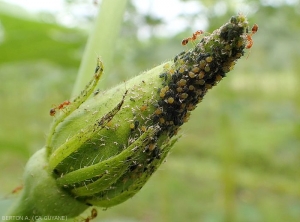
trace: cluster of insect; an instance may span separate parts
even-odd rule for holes
[[[250,33],[247,31],[246,37],[247,41],[246,49],[250,49],[251,48],[253,44],[253,40],[252,37],[258,30],[258,25],[256,24],[254,24],[252,28]],[[186,38],[182,40],[181,44],[184,46],[188,44],[189,42],[193,42],[197,40],[197,39],[200,35],[204,34],[204,31],[202,30],[197,30],[197,31],[193,33],[191,37]],[[57,110],[62,110],[67,106],[71,104],[72,103],[68,100],[65,101],[57,106],[53,107],[55,108],[50,109],[50,116],[55,116]]]
[[[254,24],[252,28],[251,33],[248,33],[248,30],[246,36],[248,42],[247,43],[246,48],[249,49],[251,48],[253,44],[253,40],[252,37],[258,30],[258,25],[256,24]],[[204,34],[204,31],[202,30],[197,30],[197,31],[193,33],[191,37],[186,38],[182,40],[181,44],[184,46],[188,44],[189,42],[193,42],[193,41],[197,40],[197,39],[200,35]]]

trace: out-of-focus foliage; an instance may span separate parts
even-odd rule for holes
[[[298,86],[300,65],[299,64],[300,8],[299,1],[249,1],[245,2],[229,0],[227,1],[199,1],[202,10],[197,14],[179,15],[191,25],[174,35],[159,35],[166,25],[164,19],[150,12],[142,14],[138,11],[135,4],[131,3],[125,16],[120,38],[116,43],[115,64],[111,72],[106,74],[110,81],[108,87],[131,77],[168,59],[181,51],[190,48],[181,46],[181,40],[194,32],[192,25],[199,17],[207,19],[208,27],[197,27],[209,32],[223,23],[232,15],[245,10],[248,15],[251,24],[258,23],[259,32],[253,36],[254,45],[225,80],[208,94],[183,130],[184,136],[174,149],[168,160],[137,196],[123,204],[98,214],[100,219],[123,221],[293,221],[300,221],[300,148],[300,103]],[[32,153],[44,145],[44,136],[47,132],[51,119],[48,112],[52,105],[68,99],[75,80],[81,54],[88,35],[80,29],[69,29],[53,24],[39,22],[9,15],[2,12],[0,16],[0,102],[0,180],[5,182],[1,187],[2,196],[13,196],[10,191],[19,184],[25,162]],[[148,30],[150,38],[146,39],[139,38],[141,29]],[[167,14],[171,7],[165,9]],[[181,1],[186,4],[192,1]],[[93,4],[91,0],[85,4]]]
[[[0,59],[1,64],[5,63],[9,63],[13,61],[30,61],[38,59],[47,60],[67,68],[76,66],[80,60],[80,55],[82,50],[83,44],[86,40],[86,36],[78,30],[64,28],[54,24],[47,24],[9,16],[10,15],[1,14],[1,25],[2,39]],[[65,57],[67,53],[68,57]]]

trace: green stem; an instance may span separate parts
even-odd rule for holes
[[[101,5],[99,8],[99,12],[95,22],[95,25],[89,38],[85,49],[81,63],[76,81],[73,89],[72,98],[79,94],[81,90],[88,82],[90,78],[90,74],[93,73],[94,66],[96,59],[97,55],[99,55],[105,66],[106,71],[110,69],[112,63],[114,50],[121,26],[123,21],[123,17],[127,2],[127,0],[103,0]],[[104,84],[102,81],[102,87]]]
[[[12,221],[34,221],[45,218],[46,216],[51,217],[72,218],[77,216],[89,207],[85,204],[76,200],[61,188],[56,185],[56,179],[49,173],[45,147],[36,152],[30,159],[25,167],[24,178],[24,188],[21,195],[15,204],[8,213],[7,220]]]
[[[26,200],[27,197],[26,196],[24,191],[22,191],[22,194],[17,200],[14,204],[9,213],[5,216],[5,220],[8,220],[12,222],[17,221],[21,221],[19,220],[25,221],[29,221],[35,217],[33,212],[34,212]]]

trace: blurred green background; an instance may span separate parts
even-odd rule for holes
[[[99,211],[98,221],[123,221],[160,222],[203,221],[207,222],[222,221],[269,221],[300,221],[300,100],[299,96],[300,66],[300,4],[298,0],[208,1],[192,1],[182,0],[158,1],[144,0],[144,8],[136,1],[129,1],[119,39],[115,44],[115,53],[113,66],[106,76],[107,88],[173,57],[178,53],[189,48],[181,46],[181,40],[200,28],[210,32],[229,20],[231,16],[239,12],[246,14],[251,25],[255,23],[259,24],[259,32],[253,37],[254,45],[220,84],[209,93],[192,115],[190,120],[182,129],[183,137],[174,147],[166,162],[135,197],[120,205],[104,211]],[[99,2],[90,0],[79,0],[75,1],[64,1],[64,6],[58,14],[48,11],[29,12],[21,7],[0,0],[0,188],[0,216],[4,213],[17,194],[12,194],[12,190],[21,184],[24,166],[31,155],[43,146],[52,118],[48,113],[52,106],[69,98],[74,84],[82,55]],[[78,8],[84,8],[85,12],[77,16]],[[180,4],[179,11],[175,12],[175,4]],[[170,3],[161,5],[162,1]]]

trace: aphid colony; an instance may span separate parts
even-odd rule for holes
[[[187,52],[184,51],[175,56],[173,65],[167,63],[164,68],[164,72],[160,73],[158,78],[162,79],[162,85],[157,91],[159,98],[154,104],[155,109],[150,118],[153,120],[153,124],[158,124],[161,129],[157,136],[166,132],[169,138],[177,134],[179,127],[189,120],[190,112],[196,108],[197,104],[201,102],[206,92],[214,86],[226,76],[226,73],[233,69],[236,60],[244,54],[244,50],[249,44],[253,44],[247,36],[252,36],[257,30],[257,25],[253,26],[251,35],[246,28],[239,25],[236,19],[231,19],[232,26],[223,26],[220,30],[219,38],[214,38],[206,35],[195,48]],[[130,126],[132,134],[145,131],[140,129],[145,126],[139,123],[144,121],[134,116]],[[189,38],[183,40],[182,44],[185,45],[189,41],[193,41],[204,31],[197,31]],[[215,47],[208,53],[209,50],[203,48],[210,44],[218,44],[222,47]],[[156,147],[157,153],[156,158],[159,158],[161,150],[156,145],[155,139],[152,145]],[[144,105],[140,109],[141,112],[151,108]]]
[[[183,52],[177,55],[174,59],[174,64],[170,67],[165,67],[165,72],[159,75],[163,82],[162,86],[158,91],[160,99],[157,104],[153,116],[154,120],[159,124],[161,128],[167,130],[170,137],[177,133],[178,129],[184,122],[188,121],[190,115],[190,111],[194,110],[199,102],[201,102],[206,92],[219,82],[224,77],[226,73],[233,69],[236,60],[244,54],[244,48],[250,48],[253,43],[249,39],[257,30],[257,25],[253,26],[251,34],[247,34],[247,30],[243,27],[240,27],[236,19],[231,19],[232,26],[225,26],[221,27],[219,40],[214,38],[205,36],[195,48],[187,52]],[[196,31],[191,38],[184,39],[182,42],[183,46],[191,40],[195,40],[199,34],[204,33],[201,31]],[[221,47],[215,47],[209,54],[207,49],[203,49],[213,42],[224,46]],[[246,45],[243,35],[250,36]]]

